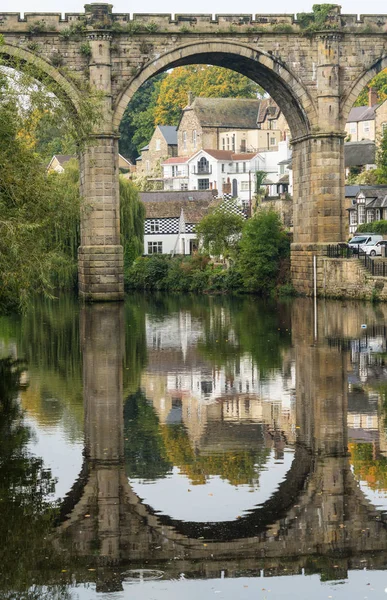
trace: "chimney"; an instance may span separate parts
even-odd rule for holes
[[[378,95],[377,91],[374,87],[370,87],[368,93],[368,106],[371,107],[378,103]]]
[[[188,91],[188,106],[191,106],[194,100],[194,95],[192,91]]]

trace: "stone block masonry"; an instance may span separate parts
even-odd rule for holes
[[[81,220],[81,247],[79,251],[79,287],[81,296],[89,300],[110,300],[123,298],[123,265],[120,238],[118,177],[118,129],[127,104],[142,84],[155,75],[177,66],[192,64],[212,64],[236,70],[262,85],[279,106],[290,127],[293,145],[294,199],[294,243],[292,250],[292,272],[294,285],[299,292],[312,294],[311,257],[321,245],[343,241],[342,227],[344,196],[343,146],[345,124],[351,107],[364,86],[387,65],[387,15],[342,15],[338,5],[330,5],[322,22],[313,14],[307,24],[291,15],[216,15],[177,15],[173,20],[169,14],[114,14],[110,4],[87,4],[84,13],[66,14],[64,19],[57,13],[26,13],[23,19],[17,13],[0,13],[0,57],[19,70],[32,69],[37,78],[54,84],[59,96],[71,106],[73,114],[79,112],[87,83],[102,93],[102,116],[81,158],[81,189],[83,200]]]

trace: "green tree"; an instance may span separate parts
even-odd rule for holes
[[[121,245],[123,245],[124,255],[124,265],[125,271],[132,266],[134,260],[143,253],[143,242],[144,228],[145,208],[143,204],[139,199],[139,195],[138,190],[132,182],[121,176],[119,181],[120,195]]]
[[[365,86],[355,102],[354,106],[364,106],[368,105],[368,93],[370,88],[376,88],[378,98],[378,102],[381,102],[387,99],[387,69],[385,69],[379,73]]]
[[[249,291],[264,294],[270,292],[277,284],[282,260],[287,259],[290,253],[290,242],[277,213],[272,209],[260,211],[246,223],[243,229],[238,256],[237,267],[243,278],[244,287]]]
[[[135,94],[125,110],[120,126],[120,136],[119,145],[120,153],[134,162],[139,155],[141,148],[147,144],[153,133],[155,125],[154,112],[159,92],[160,84],[167,75],[163,73],[152,78],[144,83]]]
[[[224,211],[219,206],[219,208],[205,216],[195,228],[198,238],[203,249],[207,252],[216,257],[220,257],[229,258],[235,250],[239,241],[243,226],[244,220],[242,216]]]
[[[226,68],[208,65],[191,65],[176,68],[165,77],[161,83],[154,114],[156,124],[170,125],[177,125],[181,115],[181,111],[187,104],[188,92],[192,91],[195,96],[227,98],[255,98],[263,93],[262,88],[250,79],[236,72]]]

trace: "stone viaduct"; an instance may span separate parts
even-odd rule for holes
[[[104,94],[102,116],[80,158],[82,195],[87,208],[82,214],[81,243],[79,250],[79,280],[81,297],[91,300],[114,300],[123,298],[123,261],[119,230],[118,160],[118,128],[125,109],[132,96],[147,79],[172,67],[198,63],[224,66],[236,70],[262,85],[280,106],[290,126],[293,146],[294,194],[294,243],[292,249],[292,274],[295,287],[301,292],[310,293],[312,288],[312,254],[322,254],[325,244],[342,240],[341,222],[344,194],[343,146],[344,128],[350,109],[359,93],[375,74],[387,66],[387,15],[341,15],[339,5],[324,11],[324,4],[296,19],[291,15],[217,15],[177,15],[143,14],[114,14],[110,4],[87,4],[83,14],[44,14],[26,13],[22,19],[18,13],[0,13],[0,54],[8,65],[21,69],[29,67],[37,78],[52,82],[59,96],[69,103],[75,117],[80,110],[86,82]]]
[[[347,355],[329,345],[326,340],[316,343],[313,337],[313,317],[310,304],[299,302],[293,306],[292,329],[296,355],[296,404],[298,435],[293,463],[284,480],[268,501],[234,521],[218,523],[204,522],[183,522],[157,513],[137,496],[127,481],[123,458],[122,364],[123,360],[123,309],[119,304],[85,306],[81,314],[85,416],[85,460],[82,473],[64,502],[55,535],[57,546],[68,556],[77,556],[77,569],[97,566],[100,589],[119,589],[127,569],[159,569],[172,578],[184,572],[188,577],[220,577],[222,570],[229,577],[266,571],[268,575],[285,575],[300,573],[302,567],[308,572],[320,572],[324,578],[336,579],[345,578],[348,568],[384,568],[387,552],[387,525],[378,511],[365,498],[352,474],[347,451]],[[319,330],[326,326],[326,319],[320,319]]]

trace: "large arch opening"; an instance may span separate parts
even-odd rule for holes
[[[313,102],[303,85],[289,70],[271,55],[257,52],[252,48],[234,43],[204,42],[179,48],[170,53],[165,54],[148,64],[130,83],[117,100],[114,110],[113,124],[117,130],[126,107],[133,95],[146,80],[173,67],[197,64],[208,64],[225,67],[246,76],[262,86],[280,107],[286,118],[294,138],[301,137],[308,134],[317,120],[315,109]]]

